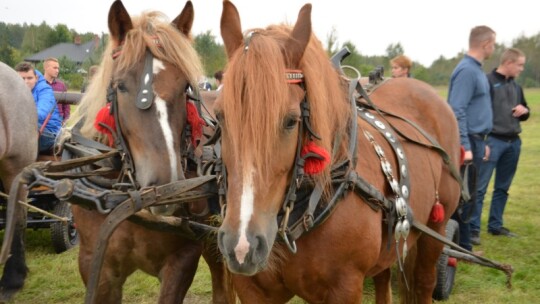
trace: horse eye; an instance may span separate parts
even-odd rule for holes
[[[117,88],[120,92],[124,93],[128,91],[127,87],[126,87],[125,83],[121,82],[120,82],[117,84]]]
[[[220,112],[215,112],[215,116],[218,123],[222,124],[224,120],[224,116],[223,112],[219,111]]]
[[[290,130],[294,129],[297,125],[299,121],[299,118],[295,116],[288,116],[285,118],[284,125],[284,129],[286,130]]]

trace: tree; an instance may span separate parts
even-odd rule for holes
[[[32,54],[40,51],[47,48],[47,38],[49,34],[52,30],[44,21],[38,26],[32,25],[28,26],[28,28],[25,32],[22,42],[21,46],[23,54]]]
[[[49,32],[47,36],[47,39],[45,47],[47,48],[63,42],[72,42],[73,38],[71,33],[67,26],[63,24],[59,24],[54,27],[54,29]]]
[[[386,55],[388,59],[391,59],[399,55],[405,54],[404,53],[404,49],[401,44],[399,42],[395,44],[390,44],[386,49]]]
[[[329,56],[333,55],[334,54],[338,51],[339,51],[337,43],[338,39],[337,31],[336,31],[335,27],[332,27],[332,30],[328,33],[326,42],[326,51]]]
[[[12,67],[19,63],[15,60],[12,47],[4,44],[5,45],[0,46],[0,61]]]
[[[211,31],[207,31],[206,33],[201,33],[195,37],[195,44],[194,46],[198,53],[200,57],[204,67],[205,74],[208,76],[212,76],[215,72],[219,70],[223,70],[225,66],[227,61],[223,45],[217,43],[215,36],[211,34]]]

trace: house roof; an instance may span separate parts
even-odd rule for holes
[[[89,58],[94,51],[96,45],[95,41],[90,41],[83,44],[65,43],[60,43],[30,56],[24,59],[25,61],[34,62],[40,62],[50,57],[60,58],[64,56],[71,61],[81,64],[88,58]]]

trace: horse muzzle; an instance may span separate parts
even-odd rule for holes
[[[222,226],[219,230],[218,235],[218,246],[225,259],[228,267],[231,272],[249,276],[254,275],[266,267],[270,253],[270,249],[272,245],[268,242],[268,238],[261,234],[257,235],[249,235],[245,236],[232,233]]]

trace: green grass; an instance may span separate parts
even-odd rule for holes
[[[522,124],[523,130],[522,138],[523,142],[521,158],[516,176],[510,191],[510,196],[505,213],[505,225],[518,234],[520,238],[495,237],[482,233],[482,245],[477,248],[483,250],[486,257],[502,263],[511,264],[515,270],[512,281],[514,287],[508,290],[505,286],[506,278],[502,272],[482,266],[460,263],[458,269],[454,290],[447,304],[499,303],[530,303],[539,301],[540,296],[540,206],[537,199],[540,195],[540,165],[536,158],[540,153],[540,89],[530,89],[525,92],[532,114],[529,120]],[[61,254],[55,254],[50,243],[49,230],[29,231],[27,239],[27,260],[30,271],[25,287],[10,303],[46,304],[61,303],[83,303],[85,290],[78,272],[77,261],[77,248]],[[156,303],[159,286],[157,279],[138,272],[129,278],[124,289],[124,303]],[[211,303],[211,289],[209,274],[205,264],[201,261],[199,270],[185,303]],[[365,284],[364,303],[374,303],[372,282],[368,280]],[[491,193],[490,189],[484,205],[482,228],[485,229]],[[443,97],[446,93],[446,88],[436,88]],[[295,299],[290,303],[302,303],[300,299]]]

